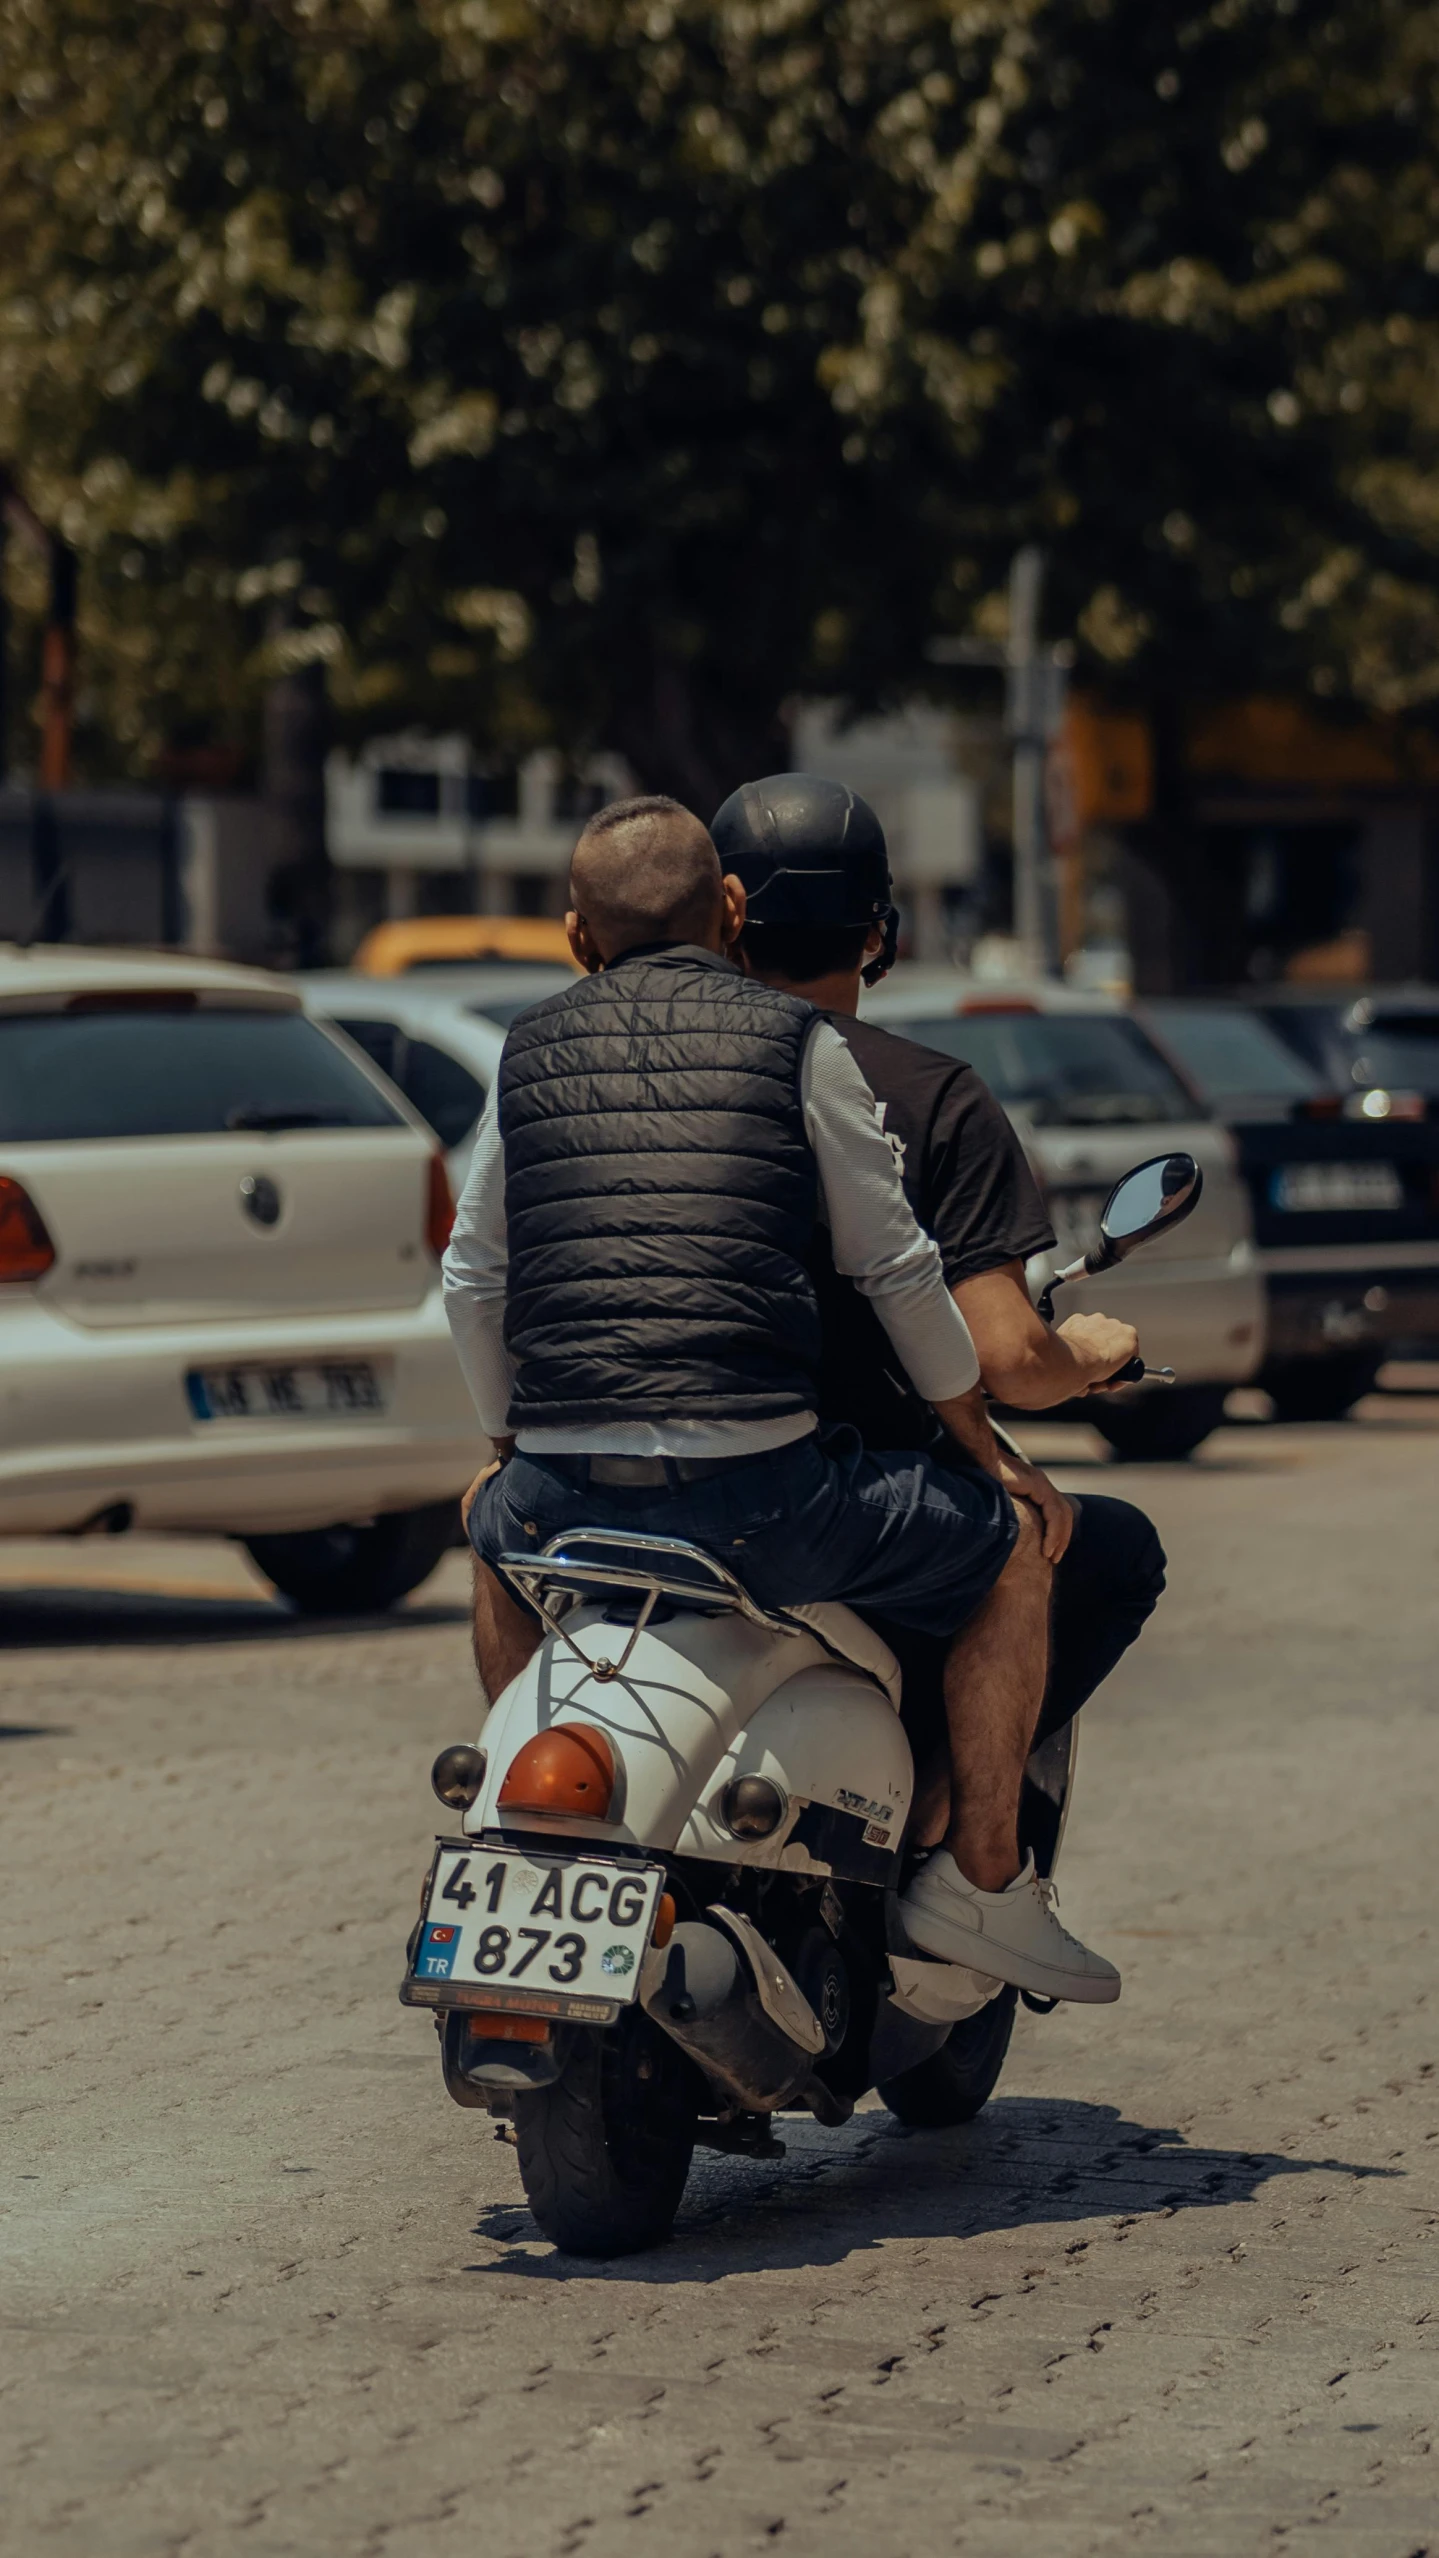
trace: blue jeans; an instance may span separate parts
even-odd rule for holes
[[[640,1487],[590,1486],[587,1457],[517,1453],[483,1488],[470,1513],[470,1540],[480,1558],[492,1566],[505,1552],[536,1552],[562,1531],[588,1526],[684,1538],[727,1563],[758,1605],[774,1608],[820,1600],[841,1600],[916,1631],[947,1637],[959,1628],[999,1578],[1018,1534],[1013,1505],[1001,1486],[984,1473],[953,1471],[916,1452],[865,1452],[857,1432],[842,1424],[692,1481]]]

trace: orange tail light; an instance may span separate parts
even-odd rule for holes
[[[607,1734],[586,1724],[557,1725],[532,1737],[517,1753],[502,1782],[497,1803],[502,1811],[568,1815],[604,1820],[608,1816],[616,1779],[616,1761]]]
[[[426,1223],[426,1240],[430,1250],[437,1260],[441,1258],[449,1241],[455,1218],[455,1205],[443,1156],[437,1152],[429,1160]]]
[[[0,1177],[0,1283],[31,1281],[42,1277],[54,1264],[56,1257],[54,1245],[39,1213],[23,1187],[11,1177]]]

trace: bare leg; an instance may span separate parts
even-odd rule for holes
[[[543,1631],[537,1619],[511,1596],[503,1581],[476,1556],[474,1566],[473,1647],[481,1689],[490,1706],[538,1649]]]
[[[1047,1675],[1052,1568],[1043,1558],[1041,1525],[1030,1503],[1017,1502],[1018,1541],[995,1588],[954,1640],[944,1668],[944,1690],[954,1788],[950,1826],[943,1842],[962,1874],[979,1891],[1001,1892],[1020,1872],[1017,1823],[1022,1778],[1044,1694]]]

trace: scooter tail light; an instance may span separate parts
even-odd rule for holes
[[[499,1790],[498,1807],[502,1812],[574,1816],[603,1821],[608,1817],[617,1778],[616,1756],[606,1733],[586,1724],[564,1724],[538,1733],[522,1746],[511,1763]]]
[[[449,1242],[455,1218],[455,1205],[443,1156],[437,1151],[429,1159],[426,1216],[426,1239],[429,1250],[437,1260],[442,1257]]]
[[[17,1283],[38,1280],[55,1264],[56,1249],[37,1208],[20,1183],[9,1177],[0,1177],[0,1283]]]

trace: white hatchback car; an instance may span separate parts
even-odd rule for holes
[[[1097,1240],[1099,1211],[1114,1180],[1143,1158],[1182,1148],[1199,1160],[1206,1181],[1200,1207],[1180,1231],[1101,1280],[1065,1287],[1055,1314],[1100,1309],[1135,1325],[1152,1364],[1173,1366],[1181,1382],[1086,1401],[1083,1412],[1123,1458],[1168,1458],[1188,1454],[1221,1419],[1227,1391],[1255,1376],[1265,1348],[1265,1306],[1246,1188],[1238,1172],[1234,1144],[1136,1020],[1117,1001],[1040,981],[1001,986],[950,971],[903,966],[863,1001],[866,1019],[972,1065],[1010,1115],[1045,1197],[1059,1250],[1030,1264],[1031,1290]]]
[[[453,1211],[445,1164],[420,1116],[350,1044],[305,1017],[294,986],[260,972],[170,956],[57,948],[0,950],[0,1306],[4,1415],[0,1454],[0,1535],[129,1527],[235,1536],[298,1607],[320,1613],[387,1607],[423,1580],[458,1533],[457,1497],[489,1454],[459,1374],[441,1304],[438,1265]]]

